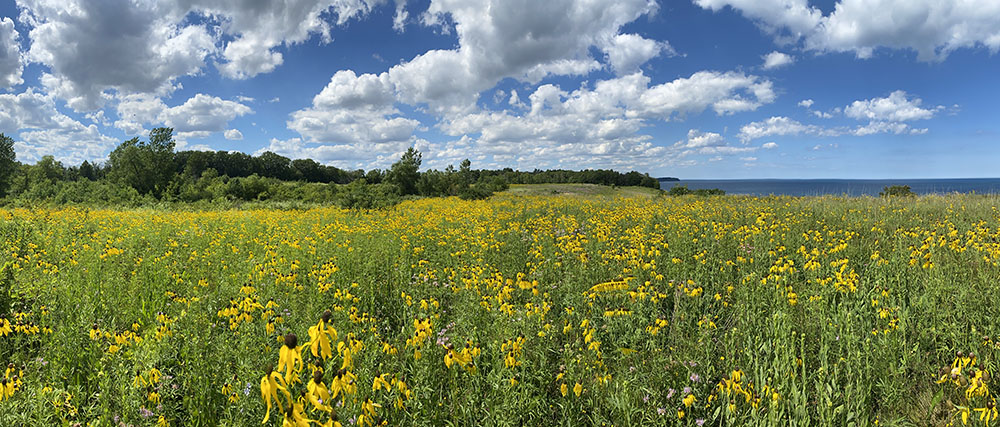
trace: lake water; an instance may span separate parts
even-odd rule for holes
[[[974,179],[895,179],[889,180],[845,179],[770,179],[724,180],[698,180],[660,181],[661,189],[668,190],[675,185],[686,185],[691,190],[718,188],[729,194],[764,196],[769,195],[808,196],[820,195],[877,196],[884,187],[894,185],[909,185],[912,191],[918,194],[973,193],[982,194],[1000,194],[1000,178],[978,178]]]

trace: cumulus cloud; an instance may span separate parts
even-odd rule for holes
[[[730,7],[737,10],[783,42],[796,42],[802,39],[804,48],[819,51],[852,52],[861,58],[869,58],[877,48],[908,49],[917,52],[918,59],[925,61],[942,60],[958,48],[984,47],[994,53],[1000,50],[1000,2],[969,2],[922,0],[839,0],[831,14],[825,16],[818,8],[809,5],[807,0],[695,0],[696,5],[715,11]]]
[[[893,91],[888,97],[855,101],[843,109],[846,116],[860,120],[871,120],[895,122],[930,119],[938,112],[944,110],[944,106],[939,106],[929,109],[921,108],[922,100],[918,98],[912,97],[902,90]]]
[[[774,116],[765,120],[756,122],[752,122],[740,128],[739,137],[744,142],[768,136],[782,136],[808,134],[815,135],[821,135],[828,132],[820,126],[803,124],[793,119],[782,116]]]
[[[146,95],[130,95],[123,98],[117,106],[119,119],[114,125],[130,136],[145,133],[144,125],[164,126],[173,128],[179,137],[188,138],[204,138],[215,132],[221,132],[226,130],[229,122],[236,118],[254,112],[251,108],[240,103],[204,94],[198,94],[179,105],[170,108],[159,98]]]
[[[43,76],[42,82],[49,92],[67,101],[70,107],[78,111],[94,110],[101,106],[106,98],[101,95],[107,90],[115,90],[121,93],[166,93],[171,91],[173,81],[180,76],[199,73],[207,56],[215,50],[214,40],[205,27],[194,25],[183,26],[164,17],[158,5],[150,2],[62,0],[26,0],[18,3],[22,9],[21,20],[32,27],[29,33],[32,43],[27,55],[29,60],[47,65],[52,72]]]
[[[15,30],[13,21],[10,18],[4,17],[0,21],[0,88],[5,88],[19,84],[23,82],[21,75],[23,70],[23,64],[21,60],[21,56],[19,44],[19,33]]]
[[[773,149],[778,147],[778,144],[774,142],[769,142],[762,144],[762,146],[761,147],[765,149]]]
[[[805,124],[790,118],[782,116],[774,116],[762,121],[752,122],[740,127],[739,138],[745,142],[769,136],[790,136],[807,135],[829,137],[845,135],[864,136],[883,133],[916,135],[928,132],[927,128],[914,128],[907,124],[899,121],[891,121],[900,117],[886,116],[891,120],[879,120],[877,116],[859,115],[853,117],[860,119],[872,119],[867,124],[850,127],[827,127],[811,124]],[[764,148],[769,148],[778,147],[774,142],[764,144]],[[774,144],[774,147],[766,147],[770,144]]]
[[[242,133],[237,129],[229,129],[224,132],[224,135],[225,139],[230,140],[242,140],[244,137]]]
[[[342,144],[322,144],[310,143],[300,138],[292,138],[285,140],[274,138],[264,147],[253,154],[258,155],[270,151],[293,159],[308,158],[327,164],[350,169],[359,168],[386,167],[398,159],[409,145],[397,147],[397,150],[381,151],[368,150],[366,147],[348,143]],[[412,144],[419,149],[426,151],[425,141],[415,140]]]
[[[375,7],[385,2],[385,0],[287,0],[278,2],[253,0],[189,0],[180,3],[173,11],[174,16],[182,18],[192,12],[220,18],[225,32],[236,37],[223,48],[222,57],[225,61],[217,66],[221,73],[230,78],[243,79],[270,72],[283,63],[283,55],[274,49],[279,46],[300,43],[316,35],[326,42],[332,41],[330,19],[337,25],[343,25],[351,19],[368,13]]]
[[[419,121],[403,117],[394,106],[394,92],[387,73],[356,75],[353,71],[345,70],[336,73],[326,87],[315,96],[310,107],[293,113],[287,125],[305,137],[305,142],[325,144],[311,150],[323,159],[330,159],[345,152],[346,147],[352,147],[360,153],[372,155],[376,152],[397,151],[411,143],[413,133],[420,125]],[[294,140],[271,142],[294,152],[303,152],[303,140]]]
[[[811,99],[805,99],[801,101],[796,105],[809,109],[814,103],[815,102]]]
[[[784,53],[776,51],[772,51],[772,52],[762,57],[764,60],[763,69],[769,70],[783,67],[791,64],[795,61],[793,57]]]
[[[758,23],[763,29],[769,33],[797,39],[812,33],[823,20],[822,12],[817,8],[808,6],[808,0],[694,0],[695,4],[703,8],[718,11],[728,7],[741,11],[747,17]]]
[[[47,91],[66,101],[76,111],[89,111],[101,108],[110,95],[149,94],[161,96],[171,93],[178,77],[202,73],[212,57],[220,59],[214,64],[220,73],[229,78],[244,79],[272,71],[283,62],[282,54],[275,48],[301,43],[314,37],[330,43],[332,25],[343,25],[351,19],[368,13],[387,0],[288,0],[277,2],[253,0],[209,0],[155,1],[110,0],[104,1],[71,0],[25,0],[17,2],[22,11],[19,19],[31,29],[29,33],[32,44],[26,55],[27,60],[44,64],[51,69],[42,79]],[[0,25],[0,71],[0,79],[11,73],[6,52],[9,47],[6,39],[12,29],[7,18]]]
[[[649,77],[640,72],[605,80],[570,91],[553,84],[543,84],[525,97],[512,89],[507,103],[514,108],[495,111],[478,109],[463,113],[454,111],[439,113],[437,127],[473,152],[488,155],[495,161],[551,162],[556,159],[564,165],[581,164],[623,167],[633,161],[663,161],[664,148],[653,144],[651,136],[638,133],[651,122],[675,120],[710,109],[720,116],[754,109],[775,99],[771,81],[754,76],[735,72],[704,71],[665,83],[652,85]],[[292,113],[287,126],[303,135],[301,139],[275,140],[272,147],[290,153],[313,153],[331,160],[348,146],[355,146],[358,152],[373,156],[396,152],[414,143],[420,122],[403,116],[397,108],[399,89],[389,73],[356,75],[353,71],[345,70],[335,74],[326,88],[314,98],[311,107]],[[438,146],[434,149],[455,150],[454,145]]]
[[[57,111],[53,96],[36,92],[30,88],[19,94],[0,94],[0,129],[15,129],[19,130],[15,140],[15,150],[18,160],[25,162],[34,162],[46,155],[52,155],[59,160],[74,164],[80,163],[85,160],[97,160],[106,157],[106,152],[116,144],[115,140],[101,134],[96,125],[85,125]]]
[[[914,135],[926,133],[929,130],[925,128],[911,128],[908,124],[897,122],[873,121],[866,125],[857,127],[849,132],[857,136],[863,136],[882,133],[903,134],[910,134]]]
[[[468,139],[475,151],[490,154],[493,158],[552,166],[583,164],[613,167],[681,161],[679,154],[728,154],[756,149],[743,147],[727,147],[718,133],[692,131],[687,140],[669,147],[654,145],[651,136],[639,133],[653,121],[676,120],[687,114],[696,114],[712,108],[719,115],[749,109],[774,100],[774,95],[768,81],[738,73],[700,72],[689,77],[651,86],[649,77],[639,73],[597,82],[593,88],[583,87],[569,92],[553,84],[542,85],[528,96],[527,112],[521,113],[506,111],[482,111],[451,117],[443,121],[439,126],[446,134]]]
[[[531,0],[440,0],[432,2],[422,18],[424,24],[456,31],[459,48],[448,50],[431,50],[389,70],[389,75],[401,101],[408,104],[426,104],[436,111],[468,112],[472,110],[480,92],[488,89],[506,77],[536,82],[548,75],[582,75],[601,67],[588,51],[592,47],[608,47],[610,60],[618,67],[635,66],[663,50],[640,38],[629,37],[617,39],[620,28],[627,23],[657,10],[657,2],[650,0],[599,0],[584,2],[569,0],[554,0],[543,2]]]
[[[651,59],[663,53],[670,55],[677,54],[668,43],[647,39],[635,34],[620,34],[615,36],[603,47],[608,62],[613,70],[620,75],[632,73]]]
[[[756,151],[758,147],[736,146],[729,146],[720,134],[712,132],[705,132],[695,129],[690,129],[686,139],[676,142],[672,147],[673,155],[681,157],[689,156],[694,154],[715,155],[731,155]]]

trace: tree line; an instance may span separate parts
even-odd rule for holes
[[[466,199],[481,199],[508,188],[509,184],[560,183],[589,183],[606,185],[660,187],[656,179],[638,172],[621,173],[613,170],[535,170],[527,173],[508,168],[499,170],[474,170],[467,158],[456,168],[450,165],[444,170],[428,170],[421,172],[422,154],[411,146],[389,169],[347,170],[321,164],[311,159],[291,159],[269,151],[256,156],[238,152],[214,151],[176,151],[172,128],[155,128],[145,141],[135,138],[123,142],[111,152],[106,162],[66,166],[48,155],[32,165],[16,162],[12,139],[0,133],[0,195],[6,203],[29,202],[114,204],[137,205],[160,202],[201,202],[270,200],[318,203],[336,203],[346,207],[375,208],[389,206],[408,196],[456,196]]]

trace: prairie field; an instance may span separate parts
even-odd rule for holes
[[[501,193],[487,200],[419,199],[378,211],[249,209],[210,211],[69,208],[0,210],[0,425],[196,425],[462,425],[981,425],[998,423],[992,379],[1000,354],[1000,214],[996,197],[954,195],[907,198],[673,197],[543,191]]]

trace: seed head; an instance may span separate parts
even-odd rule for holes
[[[297,346],[298,341],[297,336],[293,333],[288,333],[284,338],[284,345],[287,347],[292,348],[296,348]]]

